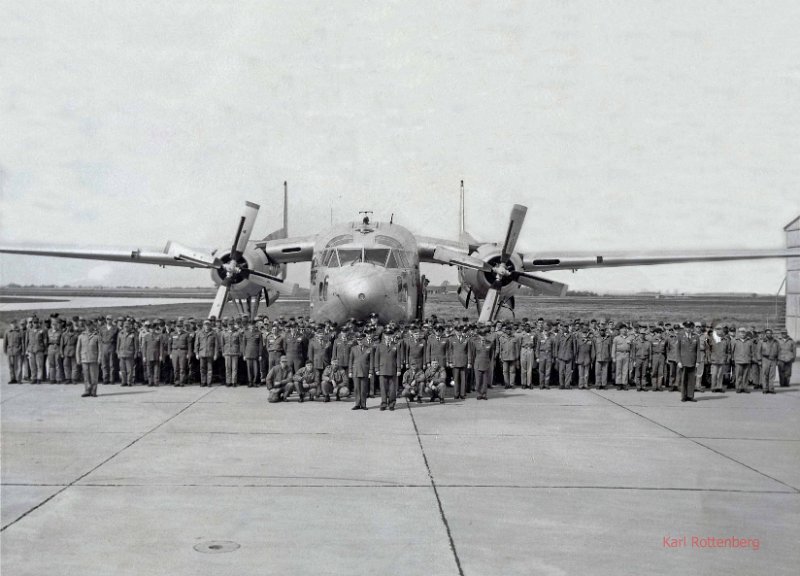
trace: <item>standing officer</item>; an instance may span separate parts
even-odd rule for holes
[[[73,322],[68,322],[62,335],[62,347],[60,353],[62,357],[64,374],[65,379],[68,384],[77,383],[79,379],[79,364],[76,360],[75,352],[79,334],[75,331]]]
[[[628,381],[630,369],[630,360],[632,339],[628,334],[628,327],[621,323],[618,327],[620,333],[612,341],[612,354],[615,364],[615,382],[617,389],[628,390]]]
[[[588,385],[590,370],[594,360],[594,346],[593,341],[585,325],[576,341],[576,362],[578,369],[578,375],[579,381],[578,385],[579,389],[587,389]]]
[[[499,356],[502,363],[502,370],[504,382],[504,388],[509,389],[513,388],[516,378],[517,367],[520,361],[520,343],[518,339],[513,336],[511,326],[506,326],[500,337],[499,344]]]
[[[448,343],[443,334],[443,325],[436,325],[434,336],[427,338],[427,345],[425,357],[426,366],[429,366],[435,359],[440,367],[446,365]]]
[[[537,341],[536,356],[538,360],[539,389],[549,389],[552,371],[552,365],[556,349],[557,338],[550,330],[550,325],[545,325],[541,331],[537,335]]]
[[[748,386],[748,376],[750,368],[750,363],[752,355],[752,343],[746,336],[746,329],[743,327],[739,327],[736,338],[731,342],[731,355],[734,366],[734,373],[736,393],[749,393]]]
[[[86,324],[86,329],[79,337],[76,346],[76,359],[82,364],[85,387],[85,391],[81,397],[97,397],[97,387],[99,376],[99,363],[102,345],[94,321],[89,320]]]
[[[105,317],[106,323],[100,327],[98,333],[100,341],[100,347],[103,383],[110,384],[114,381],[113,374],[116,358],[117,339],[119,331],[118,325],[114,324],[111,314]]]
[[[678,336],[675,327],[671,324],[666,325],[667,333],[666,337],[667,345],[667,381],[671,391],[677,391],[678,375],[678,359],[677,352]]]
[[[224,360],[225,370],[225,385],[228,387],[236,387],[238,384],[238,373],[239,361],[242,351],[242,346],[241,333],[233,323],[229,317],[224,320],[224,327],[219,334],[219,348],[221,349]]]
[[[248,381],[247,387],[255,387],[259,385],[259,380],[260,374],[259,363],[262,347],[262,337],[261,333],[256,327],[252,320],[244,319],[245,328],[241,336],[244,360],[246,364]]]
[[[132,386],[134,382],[134,360],[139,354],[139,338],[134,330],[130,321],[125,321],[123,331],[117,335],[117,343],[116,354],[119,359],[121,376],[122,386]]]
[[[789,337],[788,332],[784,331],[781,332],[781,338],[779,342],[778,367],[779,380],[781,387],[788,387],[791,381],[792,369],[793,364],[796,359],[796,344],[793,339]]]
[[[574,371],[575,360],[577,348],[577,339],[572,325],[568,324],[556,342],[556,352],[558,360],[559,380],[559,389],[571,389]]]
[[[679,377],[679,382],[682,402],[690,401],[695,403],[694,395],[696,379],[697,364],[699,356],[700,341],[698,335],[693,332],[694,326],[694,322],[687,321],[683,323],[684,328],[684,332],[678,339],[677,350]]]
[[[56,318],[51,318],[51,326],[47,333],[48,337],[47,354],[47,375],[49,383],[61,383],[64,375],[61,353],[62,344],[61,340],[62,336],[61,322]]]
[[[19,328],[16,320],[11,319],[10,327],[5,333],[3,341],[3,350],[7,357],[9,372],[9,384],[16,384],[20,382],[22,378],[22,369],[24,353],[23,333]]]
[[[773,332],[769,329],[764,330],[764,339],[760,343],[759,347],[761,359],[761,383],[763,394],[775,394],[772,375],[777,364],[779,352],[779,344],[773,337]]]
[[[462,326],[457,326],[455,334],[449,340],[448,355],[448,364],[452,371],[454,386],[454,397],[457,399],[465,399],[466,395],[465,390],[467,378],[467,370],[471,369],[471,365],[469,362],[469,351],[470,343],[465,334]]]
[[[634,379],[637,391],[646,391],[645,382],[647,369],[651,362],[652,352],[651,343],[645,337],[645,328],[640,328],[639,334],[633,340],[631,344],[631,356],[634,366]]]
[[[325,327],[324,324],[318,324],[316,333],[313,339],[309,342],[308,349],[308,357],[307,361],[311,361],[316,377],[316,384],[318,388],[320,385],[323,371],[330,363],[332,351],[332,342],[324,332]]]
[[[521,385],[522,389],[532,389],[534,385],[534,374],[536,367],[536,337],[531,328],[530,324],[523,324],[523,331],[520,337],[520,363]]]
[[[369,385],[369,377],[373,370],[372,346],[365,342],[364,334],[359,333],[356,338],[356,343],[351,349],[349,363],[349,376],[354,384],[354,396],[355,404],[351,410],[368,410],[366,405]]]
[[[598,333],[593,340],[593,355],[596,364],[595,369],[595,373],[596,385],[598,389],[606,389],[608,382],[609,369],[612,361],[612,338],[605,326],[601,326]]]
[[[141,353],[145,377],[148,386],[153,387],[158,387],[160,383],[160,372],[162,349],[162,336],[159,325],[154,322],[141,337]]]
[[[219,356],[219,350],[217,347],[218,340],[217,335],[211,330],[211,323],[208,319],[203,321],[203,329],[196,334],[195,341],[194,354],[199,359],[200,369],[200,387],[211,387],[213,379],[213,363]]]
[[[424,369],[426,356],[427,344],[426,337],[422,334],[418,325],[413,325],[404,347],[405,357],[404,363],[406,368],[410,367],[411,363],[414,362],[418,369]]]
[[[380,379],[380,389],[381,399],[380,410],[384,411],[388,407],[390,411],[395,411],[398,379],[401,374],[402,353],[401,348],[394,338],[394,332],[391,327],[387,327],[384,332],[383,342],[377,344],[375,348],[374,369],[376,374]]]
[[[274,322],[270,332],[264,332],[262,336],[264,339],[264,344],[267,354],[267,362],[265,366],[262,366],[262,375],[265,377],[268,371],[278,363],[281,356],[285,355],[285,351],[284,344],[285,340],[284,335],[280,333],[278,323]]]
[[[289,363],[295,372],[304,366],[307,356],[308,340],[302,332],[298,328],[296,322],[290,320],[287,331],[284,334],[283,347]]]
[[[188,356],[190,352],[190,335],[184,328],[184,322],[182,318],[178,318],[175,329],[170,336],[169,352],[171,357],[175,375],[175,382],[174,386],[179,387],[185,386],[188,376]]]
[[[441,404],[445,403],[446,373],[444,367],[440,366],[438,361],[434,358],[431,363],[430,367],[424,372],[425,392],[429,394],[429,402],[433,402],[437,398]]]
[[[712,336],[708,341],[709,351],[709,357],[711,365],[711,387],[713,392],[720,393],[724,393],[724,378],[725,372],[730,363],[731,357],[731,347],[730,340],[723,333],[723,326],[717,325]]]
[[[26,351],[31,363],[31,374],[35,384],[41,384],[45,377],[45,356],[47,349],[47,332],[41,328],[38,318],[34,318],[32,326],[27,332]]]
[[[667,343],[663,336],[663,329],[659,326],[654,329],[654,336],[651,342],[651,362],[650,366],[651,370],[652,387],[653,391],[662,391],[662,385],[664,380],[667,349]]]
[[[476,400],[487,400],[487,390],[491,373],[491,365],[494,360],[494,341],[487,337],[490,329],[488,326],[481,326],[479,330],[480,334],[472,343],[472,349],[470,356],[474,374],[474,380],[477,394]]]

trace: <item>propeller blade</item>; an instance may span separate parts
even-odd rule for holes
[[[246,277],[256,276],[262,278],[270,280],[274,282],[283,283],[284,279],[278,276],[268,274],[258,271],[249,269],[245,269],[243,272]]]
[[[479,317],[479,323],[487,323],[493,321],[499,308],[500,292],[499,288],[492,287],[488,291],[483,303]]]
[[[169,241],[166,246],[164,252],[177,259],[192,263],[198,267],[211,268],[216,268],[220,265],[220,261],[212,255],[191,249],[176,242]]]
[[[285,282],[280,283],[254,274],[249,277],[251,282],[261,286],[266,289],[274,291],[287,296],[293,295],[298,287],[296,283],[289,284]]]
[[[231,249],[231,258],[238,259],[244,251],[250,238],[259,209],[259,205],[248,201],[245,204],[244,213],[241,215]]]
[[[213,303],[209,313],[209,317],[213,316],[218,319],[221,318],[222,312],[227,301],[229,290],[229,286],[225,284],[221,284],[218,289]]]
[[[540,276],[523,272],[516,272],[512,274],[512,279],[518,283],[534,290],[535,295],[563,297],[567,294],[568,285]]]
[[[434,253],[434,259],[445,264],[454,264],[458,266],[487,272],[493,269],[481,259],[459,252],[450,249],[442,246],[436,246]]]
[[[512,210],[506,235],[501,254],[501,262],[506,263],[513,253],[518,239],[521,228],[524,222],[525,216],[527,211],[527,207],[521,205],[515,204]]]

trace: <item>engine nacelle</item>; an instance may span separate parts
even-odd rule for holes
[[[494,271],[488,272],[467,268],[459,268],[459,280],[466,289],[471,290],[472,296],[480,300],[484,299],[488,291],[497,279],[497,275]],[[483,244],[469,256],[480,259],[493,267],[501,262],[501,248],[495,244]],[[519,290],[519,285],[511,280],[511,276],[507,275],[501,278],[502,287],[500,291],[502,299],[510,297]],[[516,270],[523,270],[523,264],[521,258],[516,254],[512,254],[505,266],[510,273]]]
[[[218,286],[230,279],[230,298],[244,298],[256,296],[264,287],[260,284],[252,281],[248,276],[247,271],[252,270],[280,277],[282,271],[279,265],[272,265],[264,252],[257,248],[247,247],[239,260],[233,261],[229,248],[220,249],[212,253],[224,264],[221,268],[211,270],[211,279]]]

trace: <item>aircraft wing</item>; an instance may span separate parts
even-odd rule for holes
[[[195,262],[180,259],[174,255],[163,252],[135,250],[105,250],[48,248],[10,247],[0,246],[0,253],[20,255],[27,255],[82,259],[147,264],[164,266],[187,267],[191,268],[202,267]]]
[[[457,252],[467,255],[478,247],[478,244],[472,245],[464,242],[460,242],[451,240],[425,236],[416,236],[418,251],[420,262],[442,264],[442,262],[434,258],[435,248],[442,246]]]
[[[685,263],[712,262],[800,257],[800,247],[791,249],[729,250],[721,250],[675,253],[651,252],[610,252],[603,254],[559,254],[554,252],[521,254],[525,271],[575,270],[593,268],[639,266]]]
[[[262,248],[272,262],[279,264],[302,262],[310,262],[313,257],[313,251],[317,235],[276,239],[270,239],[269,236],[263,240],[254,242],[257,247]]]

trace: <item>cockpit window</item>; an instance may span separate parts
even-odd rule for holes
[[[323,261],[323,265],[327,267],[339,267],[339,262],[336,250],[329,250],[325,255],[325,257]]]
[[[388,258],[386,266],[388,268],[398,268],[399,266],[395,257],[395,252],[391,251]]]
[[[351,264],[362,261],[362,249],[338,249],[339,260],[342,267]]]
[[[365,251],[365,262],[385,267],[386,265],[387,258],[389,254],[389,250],[385,249],[367,248]]]

